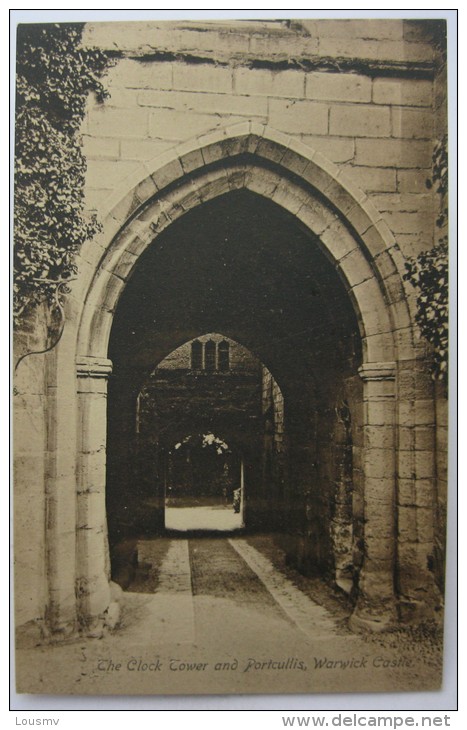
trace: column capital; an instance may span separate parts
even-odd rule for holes
[[[395,362],[373,362],[362,364],[358,370],[359,374],[363,381],[391,381],[395,380],[396,366]]]
[[[110,359],[92,356],[80,356],[76,362],[77,373],[78,377],[107,378],[112,372],[112,362]]]

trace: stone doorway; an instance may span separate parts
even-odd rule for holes
[[[247,191],[235,191],[204,204],[177,221],[155,239],[135,267],[114,314],[109,350],[114,370],[108,387],[107,509],[111,549],[130,534],[158,534],[166,528],[168,490],[177,490],[184,481],[201,496],[200,474],[208,469],[206,450],[188,447],[193,438],[221,434],[224,444],[233,444],[242,455],[246,499],[243,518],[247,530],[275,532],[291,561],[304,573],[335,577],[343,562],[341,534],[336,528],[341,512],[341,482],[334,445],[339,428],[336,406],[343,391],[353,415],[355,464],[362,446],[362,386],[358,371],[362,357],[357,318],[341,281],[311,235],[298,226],[294,218],[270,202]],[[352,484],[348,499],[347,584],[350,593],[361,565],[361,477],[357,467],[348,477]],[[148,500],[147,480],[160,483],[158,495]],[[220,345],[230,347],[228,367],[225,354]],[[174,348],[187,335],[192,337]]]
[[[134,401],[149,368],[182,343],[204,332],[217,331],[244,343],[278,379],[287,405],[289,456],[273,500],[257,479],[253,525],[259,530],[271,504],[286,527],[289,553],[300,567],[317,566],[320,571],[333,571],[333,548],[329,528],[332,505],[321,485],[336,482],[331,466],[332,424],[342,397],[351,409],[354,490],[353,511],[357,551],[354,626],[380,629],[395,620],[395,590],[404,582],[404,602],[416,604],[420,585],[427,579],[425,546],[421,545],[416,572],[410,567],[414,557],[408,543],[418,539],[415,515],[410,512],[410,527],[397,541],[395,504],[397,398],[398,356],[403,353],[405,363],[416,357],[402,284],[391,262],[391,236],[361,192],[340,182],[337,170],[318,155],[271,130],[251,127],[248,133],[221,133],[196,142],[204,152],[194,160],[186,149],[124,197],[109,218],[103,235],[104,259],[96,248],[83,253],[91,263],[90,278],[83,280],[85,306],[79,320],[77,350],[80,427],[79,478],[93,468],[99,480],[99,501],[107,490],[107,518],[112,531],[112,501],[118,479],[131,483],[125,471],[131,440],[117,422],[130,424]],[[108,560],[101,518],[93,532],[77,532],[79,611],[88,621],[102,612],[108,599]],[[101,449],[88,424],[92,412],[102,414],[105,403],[105,384],[113,363],[109,392],[107,448]],[[86,558],[93,541],[101,547],[102,571],[90,580]],[[240,272],[224,258],[234,253],[246,265]],[[59,347],[59,360],[66,360],[71,331]],[[217,236],[220,221],[232,227],[234,235]],[[79,510],[84,515],[90,502],[84,490]],[[250,276],[250,285],[243,291],[237,284]],[[183,326],[172,318],[179,312],[186,318]],[[228,291],[236,292],[236,303],[223,296]],[[175,308],[166,306],[169,288]],[[263,216],[266,231],[255,216]],[[219,267],[210,287],[214,265]],[[223,216],[218,213],[228,199]],[[213,308],[213,299],[223,303]]]

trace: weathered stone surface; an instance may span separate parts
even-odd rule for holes
[[[364,426],[363,430],[364,434],[364,446],[367,448],[393,448],[394,444],[394,433],[392,427],[385,425],[387,426]]]
[[[346,58],[359,58],[381,60],[385,59],[390,60],[398,59],[404,55],[406,61],[431,61],[433,56],[433,51],[431,46],[427,44],[415,43],[404,43],[400,41],[353,38],[342,39],[336,38],[321,38],[319,48],[319,54],[325,56],[336,56]]]
[[[364,424],[371,426],[382,426],[393,423],[394,417],[394,406],[390,399],[379,400],[375,399],[370,401],[366,400],[364,402]]]
[[[87,177],[91,186],[97,189],[104,187],[107,180],[112,180],[113,185],[117,186],[123,182],[128,176],[137,171],[138,167],[138,163],[133,161],[113,160],[102,160],[94,159],[88,161]]]
[[[328,107],[324,104],[317,103],[310,101],[299,101],[276,99],[271,99],[269,103],[269,124],[279,130],[293,134],[327,134],[328,130]]]
[[[173,63],[163,62],[140,61],[128,59],[123,59],[112,68],[111,68],[106,79],[111,94],[112,88],[143,89],[169,89],[173,88]]]
[[[389,226],[395,233],[403,233],[407,234],[419,232],[425,236],[425,240],[429,240],[432,232],[432,222],[431,217],[417,211],[410,211],[402,210],[402,212],[397,211],[385,211],[385,217]]]
[[[438,398],[436,401],[436,421],[438,425],[447,427],[449,422],[449,407],[447,399]]]
[[[364,469],[367,478],[376,479],[382,479],[394,474],[395,466],[394,467],[395,457],[393,448],[374,448],[364,453]],[[377,498],[384,499],[386,492],[383,495],[380,491]],[[388,484],[387,493],[391,494]],[[372,496],[376,498],[376,489]]]
[[[315,72],[307,75],[306,80],[306,97],[314,100],[331,101],[366,102],[370,102],[372,93],[372,83],[369,77],[352,74],[332,73],[323,73]]]
[[[353,166],[348,168],[348,172],[353,178],[356,185],[366,192],[370,193],[373,192],[395,192],[397,188],[396,174],[396,170],[391,168],[375,169],[364,167]]]
[[[122,138],[120,141],[120,155],[122,159],[129,160],[147,161],[156,157],[166,151],[172,146],[170,142],[151,139],[134,139]]]
[[[402,193],[408,192],[414,194],[426,194],[427,190],[427,181],[429,178],[429,173],[425,170],[397,170],[397,190]]]
[[[298,71],[277,71],[262,69],[253,69],[239,68],[234,71],[234,90],[236,94],[265,97],[266,96],[277,97],[298,98],[303,99],[305,95],[305,73]]]
[[[100,451],[87,454],[85,458],[81,460],[78,476],[77,493],[90,491],[105,492],[105,455]]]
[[[118,158],[120,151],[120,140],[117,138],[93,137],[89,135],[83,135],[83,153],[89,161],[90,158],[105,159],[110,159],[114,160]]]
[[[436,496],[436,481],[435,477],[422,478],[421,477],[416,479],[415,484],[415,495],[414,504],[418,506],[425,507],[433,509],[436,501],[435,494]]]
[[[423,80],[378,78],[373,81],[373,100],[375,103],[413,106],[419,106],[430,107],[432,102],[432,81]]]
[[[435,431],[434,427],[419,427],[415,429],[415,448],[418,450],[432,450],[434,445]]]
[[[415,450],[415,472],[417,477],[423,479],[432,478],[434,475],[434,455],[432,450],[429,451],[425,450]]]
[[[103,581],[102,578],[97,577],[87,582],[83,587],[83,602],[89,617],[102,617],[102,628],[96,632],[96,637],[100,637],[102,634],[104,612],[108,611],[110,594],[108,583]]]
[[[376,106],[368,106],[363,108],[358,106],[342,105],[332,105],[330,108],[330,113],[329,134],[339,136],[364,137],[386,137],[390,135],[391,126],[390,107]]]
[[[337,262],[356,248],[354,239],[343,232],[339,221],[337,221],[326,228],[324,232],[321,236],[321,240]]]
[[[330,251],[333,251],[337,259],[341,258],[346,252],[345,244],[342,241],[342,237],[332,228],[337,222],[337,217],[325,208],[316,200],[311,199],[306,201],[299,209],[296,216],[315,233],[319,235],[327,231],[326,242]]]
[[[120,606],[118,602],[112,601],[106,611],[105,616],[105,626],[111,629],[115,629],[119,625],[121,617],[121,613]]]
[[[112,195],[114,189],[110,188],[101,188],[97,189],[89,188],[86,192],[85,199],[86,209],[91,213],[101,209],[105,206],[106,202]],[[101,184],[110,184],[110,180],[102,180]]]
[[[362,342],[366,358],[370,362],[386,361],[391,359],[394,355],[394,341],[392,333],[380,333],[382,334],[366,335]]]
[[[77,530],[89,530],[93,529],[102,530],[106,523],[106,510],[104,493],[94,492],[82,493],[78,495],[78,509]]]
[[[363,258],[361,252],[355,248],[354,250],[344,256],[339,262],[339,266],[343,272],[350,288],[355,287],[363,282],[372,279],[372,273],[369,266]]]
[[[391,629],[396,624],[396,610],[392,593],[390,579],[391,565],[390,561],[374,560],[366,559],[370,566],[368,574],[362,575],[361,595],[357,606],[349,621],[350,629],[357,633],[380,633]]]
[[[179,63],[174,65],[173,70],[173,88],[186,91],[215,92],[219,94],[224,93],[229,93],[233,91],[233,74],[231,68],[216,67],[212,65],[205,65],[201,64],[193,65]]]
[[[292,193],[289,188],[289,186],[281,181],[276,187],[272,196],[272,200],[280,206],[286,209],[291,213],[295,215],[308,201],[308,195],[304,192],[296,190]]]
[[[336,163],[346,163],[352,161],[355,152],[353,139],[329,136],[307,135],[300,135],[301,141],[312,149],[322,153],[328,159]]]
[[[372,196],[372,200],[377,208],[381,211],[395,213],[401,212],[408,213],[419,213],[429,215],[432,210],[432,195],[426,191],[423,193],[414,193],[411,191],[406,191],[402,193],[385,192]]]
[[[379,297],[379,293],[375,287],[374,279],[368,278],[366,280],[356,285],[352,289],[352,294],[355,298],[364,323],[365,333],[367,336],[390,331],[390,324],[385,315],[381,310]],[[368,396],[370,396],[375,386],[371,382],[368,385]],[[385,384],[384,387],[385,392],[392,392],[392,384]]]
[[[171,109],[178,111],[200,113],[217,115],[221,114],[243,116],[250,118],[267,116],[267,99],[254,96],[206,93],[180,92],[175,94],[171,92],[146,90],[139,93],[137,101],[140,106]]]
[[[164,109],[150,110],[147,107],[149,120],[148,127],[148,136],[158,139],[169,140],[173,142],[179,142],[235,122],[241,119],[228,117],[224,120],[214,115],[202,114],[203,113],[188,115],[181,111],[176,111]]]
[[[149,112],[147,108],[140,107],[122,112],[122,110],[107,108],[103,106],[91,112],[89,119],[88,126],[89,134],[93,136],[101,136],[113,138],[129,137],[136,138],[144,138],[148,136],[149,130]]]
[[[123,114],[128,110],[135,109],[138,105],[139,90],[126,88],[112,88],[111,96],[106,99],[106,108],[118,110]],[[91,97],[87,107],[89,116],[91,116],[94,110],[99,110],[103,103]]]
[[[431,143],[420,140],[409,141],[405,140],[381,139],[356,139],[356,148],[355,163],[362,166],[389,168],[399,167],[410,168],[429,168],[431,164]]]
[[[152,175],[152,178],[157,188],[161,190],[174,181],[183,178],[183,169],[180,160],[177,158],[173,159],[172,155],[169,154],[167,160],[163,158],[159,158],[157,168]]]
[[[381,40],[379,39],[400,40],[404,35],[404,21],[397,19],[327,19],[313,21],[309,20],[303,21],[306,27],[310,28],[310,32],[323,37],[368,39]],[[419,35],[416,40],[420,40]],[[412,36],[409,37],[413,40]]]
[[[434,424],[435,420],[434,406],[432,400],[416,400],[414,406],[415,404],[415,423],[418,425],[430,425]]]
[[[393,107],[391,110],[391,132],[394,137],[405,137],[425,139],[432,139],[434,131],[434,119],[431,110],[417,110],[399,107]]]

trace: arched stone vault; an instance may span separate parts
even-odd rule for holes
[[[406,358],[413,357],[413,336],[402,282],[395,259],[399,256],[394,238],[381,215],[362,191],[352,186],[346,173],[306,146],[274,130],[248,123],[208,135],[190,143],[186,143],[142,166],[142,170],[126,181],[126,192],[119,191],[108,201],[102,236],[84,245],[81,256],[84,270],[76,301],[87,301],[80,329],[80,351],[97,354],[96,349],[105,352],[112,312],[118,300],[119,293],[139,256],[159,232],[187,211],[208,200],[233,190],[244,188],[268,198],[292,214],[319,238],[323,251],[335,264],[352,298],[365,340],[368,361],[394,361],[394,347],[405,350]],[[396,330],[401,333],[396,342],[379,336]],[[90,330],[96,335],[96,324],[98,328],[94,344],[82,340]],[[96,315],[96,309],[107,311],[111,317]],[[85,317],[93,317],[92,327]]]
[[[404,512],[404,530],[408,548],[404,553],[394,512],[398,497],[396,476],[401,476],[400,460],[396,461],[399,422],[415,425],[431,418],[429,402],[422,402],[423,417],[418,422],[412,401],[401,395],[398,374],[405,361],[412,363],[417,357],[410,314],[403,287],[396,243],[384,220],[365,195],[351,185],[346,174],[306,146],[267,127],[246,123],[184,144],[148,164],[108,201],[101,236],[83,246],[79,263],[79,274],[68,303],[68,323],[57,351],[50,356],[50,389],[57,407],[49,412],[56,425],[49,435],[50,468],[47,503],[54,516],[50,523],[49,554],[49,616],[53,631],[76,622],[91,627],[103,619],[110,603],[105,505],[106,383],[112,364],[107,358],[109,334],[118,300],[139,257],[159,233],[187,211],[231,190],[245,189],[269,199],[294,216],[299,223],[312,232],[341,277],[356,312],[362,338],[363,362],[360,372],[364,386],[364,446],[365,562],[360,576],[359,597],[353,619],[354,628],[384,628],[395,620],[398,604],[425,606],[422,585],[427,582],[426,562],[432,539],[429,525],[424,524],[425,536],[419,536],[416,510]],[[412,507],[426,503],[425,496],[412,498]],[[77,387],[73,371],[77,368]]]

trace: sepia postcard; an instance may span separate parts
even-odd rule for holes
[[[14,516],[16,679],[18,693],[58,695],[204,695],[434,691],[442,688],[448,434],[448,245],[446,20],[384,19],[196,20],[18,24],[16,50],[14,292]]]

